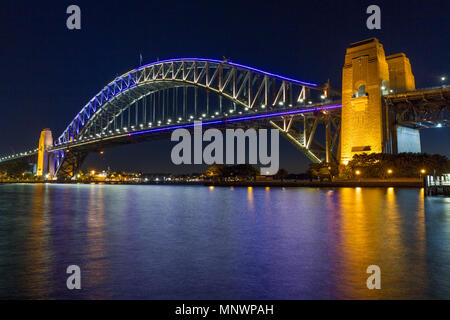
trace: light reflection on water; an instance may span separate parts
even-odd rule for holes
[[[87,298],[212,299],[341,299],[450,298],[450,198],[425,198],[422,189],[364,188],[321,189],[309,188],[239,188],[188,186],[33,185],[16,184],[0,186],[0,298]],[[66,267],[72,264],[80,265],[82,272],[82,291],[66,290]],[[379,265],[382,273],[381,290],[367,290],[366,285],[366,267],[373,264]]]

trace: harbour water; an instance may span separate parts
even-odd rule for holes
[[[277,188],[123,185],[0,184],[0,299],[314,299],[450,299],[450,197],[424,197],[423,189],[372,188]],[[378,265],[381,270],[381,290],[369,290],[366,286],[368,265]],[[81,290],[68,290],[66,267],[77,264],[81,270]]]

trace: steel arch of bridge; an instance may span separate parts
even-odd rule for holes
[[[276,128],[313,162],[328,161],[334,158],[331,152],[335,149],[340,121],[340,103],[331,99],[329,85],[322,86],[285,77],[228,61],[193,58],[182,58],[155,62],[132,70],[118,77],[107,85],[85,105],[47,151],[53,154],[53,171],[59,178],[70,179],[80,167],[88,152],[114,145],[136,141],[144,141],[149,134],[155,132],[167,132],[178,127],[190,127],[195,119],[221,127],[228,126],[271,126]],[[319,123],[325,124],[326,132],[326,145],[320,144],[314,138]],[[10,157],[1,158],[0,162],[13,160],[24,156],[21,154]]]
[[[277,124],[275,118],[267,124],[278,129],[312,161],[317,162],[332,158],[328,151],[334,148],[330,140],[328,149],[318,144],[313,138],[319,121],[331,121],[327,112],[305,116],[303,111],[298,114],[289,114],[289,110],[311,109],[311,114],[317,106],[332,102],[330,98],[330,88],[289,78],[231,62],[208,59],[190,58],[182,58],[155,62],[130,71],[112,81],[86,104],[76,116],[49,150],[55,154],[54,170],[60,176],[70,177],[79,168],[87,153],[67,152],[74,145],[99,143],[102,139],[120,139],[127,135],[156,128],[162,128],[191,123],[195,120],[207,121],[225,119],[234,115],[244,116],[282,112],[288,112],[279,118],[285,124]],[[296,129],[295,123],[303,123],[303,129]],[[217,100],[213,103],[209,93],[213,93]],[[203,92],[203,100],[199,97]]]
[[[93,130],[96,134],[100,126],[103,130],[135,102],[152,93],[169,88],[189,87],[206,89],[233,102],[235,109],[241,108],[243,113],[252,113],[255,108],[267,107],[267,110],[280,109],[302,105],[306,106],[310,103],[320,102],[320,97],[323,93],[323,89],[316,84],[295,80],[231,62],[208,59],[188,58],[166,60],[152,63],[126,73],[111,82],[87,103],[71,122],[57,140],[58,145],[70,142]],[[190,121],[184,113],[182,121]]]

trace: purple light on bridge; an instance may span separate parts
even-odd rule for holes
[[[336,105],[325,106],[321,107],[309,108],[279,112],[268,113],[241,117],[221,120],[209,121],[202,122],[202,126],[208,125],[219,124],[224,124],[234,122],[245,121],[250,120],[267,118],[287,115],[291,115],[305,113],[341,108],[342,107],[341,103]],[[129,136],[157,132],[173,130],[177,129],[184,128],[194,127],[196,125],[193,123],[189,124],[173,126],[152,129],[126,134]]]
[[[278,78],[284,81],[287,81],[306,86],[315,87],[320,87],[316,84],[290,78],[279,75],[248,66],[236,63],[214,59],[198,58],[175,58],[173,59],[169,59],[153,62],[132,70],[116,78],[106,85],[106,87],[90,100],[70,123],[58,139],[60,141],[67,142],[65,137],[67,133],[80,116],[87,110],[89,113],[86,118],[90,119],[91,117],[90,111],[92,105],[93,112],[96,113],[97,109],[102,107],[104,103],[108,102],[110,99],[109,93],[113,92],[111,99],[114,98],[123,92],[137,86],[136,79],[130,77],[134,71],[136,72],[150,66],[169,62],[184,61],[192,61],[211,62],[220,64],[225,62],[228,65],[257,72],[270,76]],[[119,90],[118,92],[112,91],[110,87],[114,85],[118,80],[122,81],[128,76],[128,84],[125,82]],[[102,98],[98,104],[97,105],[98,96],[101,98],[106,97],[104,102]],[[73,138],[75,136],[69,133],[69,138]],[[79,131],[79,127],[77,127],[77,132]]]
[[[333,109],[340,108],[343,106],[340,104],[338,105],[333,105],[321,107],[311,108],[307,108],[303,109],[295,110],[280,112],[271,113],[255,115],[229,119],[225,120],[227,122],[232,122],[250,120],[255,119],[272,117],[288,115],[300,114],[303,113],[319,111]]]
[[[231,62],[226,62],[225,63],[229,65],[250,70],[261,73],[278,78],[284,80],[300,84],[314,87],[318,87],[318,84],[310,83],[290,78],[276,74],[268,72],[255,68],[240,64]],[[150,63],[133,70],[135,71],[140,70],[150,66],[159,64],[163,63],[181,61],[199,61],[204,62],[223,63],[225,62],[217,59],[196,58],[176,58],[172,59],[168,59]],[[120,78],[126,75],[127,73],[119,77]]]

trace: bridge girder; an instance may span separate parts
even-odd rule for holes
[[[279,130],[282,135],[298,149],[302,152],[314,163],[326,162],[329,163],[338,160],[338,140],[340,133],[340,112],[321,111],[310,114],[304,114],[285,117],[278,121],[273,119],[270,123],[274,128]],[[323,130],[322,135],[325,140],[323,144],[319,142],[318,131],[321,126]]]
[[[81,166],[88,154],[89,153],[85,151],[69,150],[61,151],[55,153],[56,157],[55,162],[55,174],[58,180],[69,180],[78,173],[81,168]]]
[[[428,128],[439,126],[450,126],[450,88],[440,87],[414,91],[401,94],[389,95],[384,97],[385,103],[393,119],[391,120],[393,125],[398,125],[405,126],[417,129]]]

